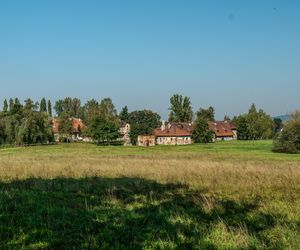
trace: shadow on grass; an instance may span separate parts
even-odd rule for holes
[[[5,183],[0,183],[0,249],[19,249],[23,247],[33,249],[97,249],[101,248],[126,249],[136,249],[147,248],[168,249],[172,248],[181,249],[216,249],[226,240],[233,241],[232,246],[235,246],[237,240],[242,240],[240,247],[252,248],[261,247],[281,247],[280,241],[270,242],[264,233],[270,230],[276,226],[276,216],[259,212],[259,199],[247,203],[243,203],[232,200],[225,200],[208,198],[199,191],[190,190],[188,186],[180,184],[161,184],[148,180],[136,178],[104,178],[95,177],[80,179],[66,179],[60,178],[51,180],[39,179],[30,179]]]

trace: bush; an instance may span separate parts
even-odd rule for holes
[[[288,122],[285,125],[283,129],[278,135],[274,141],[273,151],[275,152],[292,153],[299,153],[300,151],[300,112],[298,111],[293,114],[293,119]]]

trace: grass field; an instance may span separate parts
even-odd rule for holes
[[[276,154],[271,151],[272,141],[233,141],[202,145],[178,146],[159,146],[151,148],[125,147],[100,147],[90,144],[63,144],[59,145],[0,149],[0,249],[193,249],[300,249],[300,155]]]

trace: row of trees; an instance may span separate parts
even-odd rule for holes
[[[160,126],[161,122],[161,117],[157,113],[150,110],[142,110],[129,112],[128,107],[124,107],[119,114],[110,98],[105,98],[99,101],[93,99],[88,101],[83,106],[80,99],[67,97],[67,98],[56,101],[54,107],[56,117],[59,121],[59,132],[64,135],[69,136],[72,131],[72,123],[70,118],[74,117],[79,118],[87,125],[87,129],[81,132],[85,135],[92,137],[99,143],[110,142],[118,138],[118,133],[122,120],[131,124],[131,130],[130,137],[133,144],[137,142],[137,136],[141,134],[151,134],[154,128]],[[0,143],[21,144],[43,143],[54,140],[51,131],[52,107],[50,99],[48,102],[44,97],[40,102],[34,102],[29,98],[22,105],[17,97],[16,99],[4,100],[3,110],[0,114]],[[195,142],[210,142],[213,137],[213,133],[209,130],[208,121],[215,121],[215,111],[213,107],[201,108],[194,114],[191,104],[190,97],[175,94],[170,98],[169,119],[170,122],[194,122],[194,128],[193,138]],[[273,137],[275,133],[282,128],[281,121],[274,120],[262,110],[257,111],[254,103],[250,108],[248,113],[234,117],[232,121],[237,125],[238,135],[238,139],[247,140],[267,139]],[[229,117],[223,118],[229,120]]]
[[[279,125],[275,126],[275,123],[271,116],[267,114],[261,109],[257,111],[255,104],[252,104],[247,114],[243,114],[233,118],[233,122],[237,127],[238,139],[243,140],[250,140],[269,139],[274,138],[275,134],[279,131],[278,127]]]
[[[18,98],[10,99],[8,103],[5,99],[3,105],[3,110],[0,114],[0,144],[19,144],[17,145],[25,144],[48,143],[53,141],[53,135],[51,129],[51,118],[52,112],[51,103],[52,102],[48,101],[48,106],[45,99],[43,98],[40,103],[34,102],[30,99],[26,99],[22,105]]]

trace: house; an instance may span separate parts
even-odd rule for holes
[[[163,122],[161,127],[154,130],[154,135],[156,139],[156,144],[159,145],[183,145],[192,144],[192,140],[193,124],[191,123],[169,123]]]
[[[131,145],[130,136],[130,124],[123,121],[121,121],[121,125],[119,131],[120,136],[120,140],[124,142],[124,145],[127,146]]]
[[[140,135],[138,136],[137,145],[140,146],[148,147],[151,146],[155,146],[156,144],[156,137],[153,135]]]
[[[237,139],[237,130],[236,125],[231,122],[226,120],[224,121],[212,121],[208,122],[209,128],[211,130],[214,132],[214,141],[219,140],[230,140]]]
[[[81,131],[86,128],[85,124],[83,123],[81,119],[75,118],[69,118],[69,119],[72,123],[71,138],[69,138],[73,141],[80,141],[84,139],[79,135],[81,135]],[[61,136],[59,133],[59,119],[53,119],[52,122],[52,131],[54,135],[55,141],[59,141]]]

